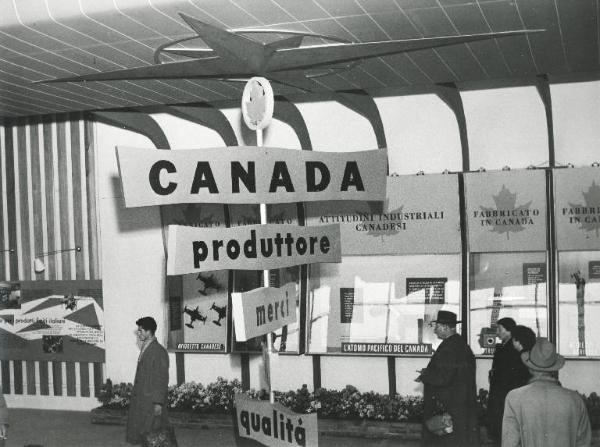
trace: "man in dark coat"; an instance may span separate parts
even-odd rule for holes
[[[505,399],[508,392],[515,388],[526,385],[530,376],[528,369],[521,361],[520,354],[512,342],[512,333],[516,327],[516,322],[511,318],[506,317],[497,321],[497,334],[502,343],[495,347],[492,368],[489,373],[490,390],[489,395],[487,418],[488,436],[497,442],[501,442],[502,423]]]
[[[158,342],[155,337],[157,325],[153,317],[144,317],[136,320],[138,340],[142,343],[136,371],[128,418],[126,434],[126,441],[132,444],[140,444],[142,434],[151,430],[168,424],[168,374],[169,364],[168,353]]]
[[[449,413],[453,421],[453,429],[452,433],[439,436],[430,432],[423,426],[422,446],[447,446],[466,447],[479,445],[478,432],[475,374],[475,358],[470,348],[461,336],[456,332],[457,316],[452,312],[439,310],[436,321],[432,322],[435,326],[434,331],[438,338],[443,340],[435,352],[426,368],[422,370],[417,380],[424,382],[424,421],[439,413],[441,409]]]

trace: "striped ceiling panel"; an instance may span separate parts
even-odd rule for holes
[[[0,127],[0,251],[0,280],[55,280],[100,279],[99,254],[97,243],[94,166],[92,127],[83,117],[81,112],[66,115],[50,116],[43,118],[12,120],[13,124]],[[37,257],[46,265],[44,272],[36,272],[33,265]],[[72,249],[80,246],[80,251]],[[52,253],[67,249],[61,253]]]
[[[282,29],[323,34],[357,42],[459,35],[521,29],[546,29],[544,33],[475,42],[366,60],[351,70],[317,80],[324,90],[365,90],[375,94],[386,94],[394,89],[420,87],[434,83],[454,83],[464,86],[492,87],[499,82],[530,82],[536,75],[545,75],[552,81],[598,77],[600,52],[599,0],[225,0],[129,0],[67,1],[30,0],[5,2],[0,20],[0,118],[76,111],[172,104],[240,100],[242,84],[222,81],[176,80],[114,81],[78,83],[34,84],[33,81],[153,65],[155,51],[160,45],[195,35],[177,13],[183,13],[223,29],[256,28]],[[296,88],[276,85],[276,93],[299,97],[304,94]],[[176,56],[162,56],[166,63]]]

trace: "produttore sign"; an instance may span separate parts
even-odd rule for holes
[[[358,200],[381,201],[385,199],[387,156],[387,151],[382,149],[366,151],[336,153],[263,147],[237,147],[170,151],[124,147],[117,147],[117,157],[126,207],[133,207],[182,203],[213,203],[234,204],[279,203],[334,200]]]
[[[263,287],[247,292],[231,294],[236,337],[237,341],[243,341],[269,333],[296,321],[296,283],[289,283],[280,288],[272,287]]]
[[[254,400],[242,394],[235,394],[235,402],[238,431],[241,437],[252,439],[266,446],[275,447],[305,446],[318,447],[318,425],[316,413],[310,414],[298,414],[291,411],[280,404],[272,404],[267,401]]]
[[[298,265],[325,262],[341,262],[340,228],[338,224],[315,227],[309,227],[293,225],[250,225],[223,229],[201,228],[173,225],[169,225],[167,271],[168,276],[197,272],[227,269],[248,270],[260,270],[289,267]]]

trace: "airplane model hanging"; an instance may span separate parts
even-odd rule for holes
[[[67,82],[160,79],[209,79],[231,81],[244,81],[255,76],[261,76],[273,81],[307,91],[323,90],[321,86],[312,79],[351,68],[364,59],[489,39],[528,34],[545,30],[518,30],[456,36],[449,36],[355,43],[334,37],[294,31],[270,29],[258,30],[225,30],[180,13],[181,17],[197,35],[161,46],[155,53],[156,65],[62,78],[37,82]],[[291,36],[264,43],[248,37],[253,34],[271,34]],[[191,60],[162,63],[157,55],[162,52],[185,57]],[[172,47],[200,37],[209,48]],[[318,38],[326,43],[301,45],[306,37]]]

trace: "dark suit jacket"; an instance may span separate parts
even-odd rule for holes
[[[169,360],[167,351],[155,339],[146,348],[138,362],[128,416],[126,436],[126,441],[133,444],[141,444],[141,434],[151,430],[155,419],[154,414],[154,404],[162,404],[162,414],[156,424],[168,425],[168,382]]]
[[[440,445],[465,447],[479,445],[478,434],[475,371],[475,358],[470,348],[459,334],[455,334],[443,340],[431,359],[427,367],[421,375],[421,379],[424,384],[424,419],[426,420],[436,414],[438,401],[453,418],[453,433],[441,437],[431,433],[424,427],[422,442],[422,446],[431,446]]]

